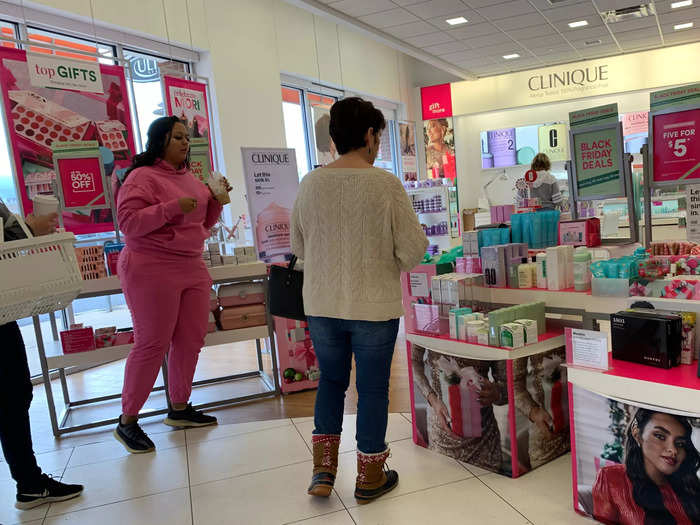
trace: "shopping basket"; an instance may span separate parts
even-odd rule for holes
[[[17,220],[29,238],[4,242],[3,236],[2,219],[0,219],[0,325],[23,318],[51,312],[65,308],[76,298],[82,288],[82,278],[78,267],[74,248],[75,236],[71,233],[58,233],[44,236],[34,237],[18,216]]]

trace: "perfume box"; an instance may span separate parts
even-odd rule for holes
[[[613,358],[667,369],[680,364],[682,347],[682,319],[680,315],[658,310],[644,310],[638,309],[619,312],[611,316],[612,346]]]

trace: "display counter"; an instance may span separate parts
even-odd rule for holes
[[[60,342],[54,316],[50,316],[53,335],[52,340],[44,341],[39,318],[34,316],[34,324],[40,361],[53,433],[57,437],[63,434],[115,423],[119,414],[112,418],[76,425],[67,425],[71,412],[83,406],[120,398],[122,394],[110,394],[102,397],[78,400],[71,400],[66,380],[66,369],[73,367],[93,367],[113,362],[127,357],[133,345],[129,344],[100,348],[90,351],[65,354]],[[272,319],[268,312],[265,325],[228,330],[218,330],[207,334],[204,348],[214,346],[254,340],[256,342],[258,370],[196,381],[192,385],[200,386],[242,379],[259,378],[265,390],[254,394],[216,400],[194,408],[201,409],[222,406],[258,398],[276,396],[280,390],[274,332]],[[261,262],[211,267],[209,271],[213,284],[263,282],[265,290],[267,286],[267,266]],[[82,290],[76,299],[82,299],[123,293],[118,275],[105,278],[84,281]],[[51,374],[54,370],[58,372],[63,394],[64,406],[62,413],[58,415],[51,382]],[[269,373],[264,370],[262,355],[262,340],[269,346],[272,362],[272,369]],[[146,412],[140,417],[149,417],[166,413],[168,408]],[[167,386],[167,368],[164,362],[163,369],[164,382]],[[153,391],[163,391],[166,387],[156,387]]]

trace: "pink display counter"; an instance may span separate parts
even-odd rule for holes
[[[645,465],[659,465],[666,482],[661,490],[665,508],[656,510],[674,517],[677,523],[699,523],[690,517],[697,508],[698,473],[700,466],[700,381],[697,362],[668,369],[659,369],[639,364],[611,359],[610,370],[604,372],[568,365],[572,452],[573,501],[575,511],[606,523],[643,523],[647,511],[634,500],[635,489],[658,490],[654,485],[643,484]],[[651,498],[644,498],[645,504],[651,505]]]

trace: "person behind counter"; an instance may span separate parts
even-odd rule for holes
[[[0,443],[12,477],[16,481],[17,490],[15,508],[22,510],[28,510],[47,503],[63,501],[77,497],[85,490],[82,485],[64,484],[43,473],[38,465],[33,449],[30,424],[29,410],[33,396],[33,389],[24,341],[17,322],[0,325],[0,342],[2,342],[2,364],[0,368]],[[57,213],[36,217],[32,215],[26,216],[26,223],[32,233],[37,236],[54,233],[57,225]],[[0,217],[3,221],[4,237],[6,241],[18,240],[26,237],[21,227],[4,203],[0,200]]]
[[[176,117],[161,117],[149,126],[146,150],[135,157],[132,166],[117,186],[116,195],[119,227],[124,234],[126,247],[119,256],[118,270],[126,300],[132,315],[136,342],[127,359],[122,397],[122,414],[113,435],[130,453],[147,453],[156,447],[137,422],[138,416],[152,389],[164,358],[168,354],[168,383],[171,405],[165,424],[176,427],[195,427],[216,424],[217,419],[194,409],[189,402],[196,365],[207,331],[211,279],[202,257],[202,247],[223,208],[205,184],[195,177],[189,169],[189,134],[184,124]]]
[[[557,209],[560,207],[563,197],[560,191],[558,180],[550,173],[551,167],[551,162],[548,156],[543,153],[539,153],[534,158],[531,164],[531,169],[537,173],[537,178],[530,184],[530,198],[540,198],[540,204],[543,209]]]

